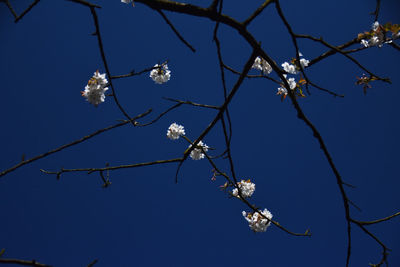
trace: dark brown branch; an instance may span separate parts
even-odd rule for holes
[[[280,17],[287,29],[291,37],[293,44],[295,48],[296,56],[296,64],[300,71],[303,75],[305,80],[307,81],[306,88],[308,94],[310,94],[310,90],[309,92],[308,87],[309,80],[306,74],[305,73],[304,69],[300,63],[300,59],[299,54],[300,54],[299,49],[297,42],[296,36],[287,20],[286,19],[281,9],[280,5],[279,0],[275,0],[275,6],[278,13]],[[289,88],[288,89],[290,92]]]
[[[167,23],[178,38],[180,40],[190,49],[193,53],[196,52],[195,48],[183,38],[183,37],[177,30],[162,11],[158,9],[159,10],[156,10],[162,17],[166,23]]]
[[[380,10],[380,6],[381,0],[377,0],[376,2],[376,6],[375,11],[370,14],[375,15],[375,17],[374,21],[378,21],[379,12]]]
[[[375,77],[379,80],[383,81],[384,82],[391,83],[390,79],[388,78],[382,78],[374,74],[367,69],[356,60],[352,57],[347,54],[337,47],[331,45],[325,41],[321,38],[316,38],[308,35],[304,35],[296,34],[296,37],[300,38],[304,38],[312,40],[316,42],[318,42],[330,48],[343,55],[354,63],[360,68],[369,74],[370,76]]]
[[[117,79],[130,77],[135,76],[141,75],[141,74],[149,72],[154,69],[156,69],[159,67],[150,67],[152,68],[147,68],[138,72],[136,72],[133,70],[129,73],[127,74],[111,76],[110,79]]]
[[[7,6],[14,17],[16,20],[18,17],[18,15],[17,14],[10,3],[9,4],[9,0],[2,0],[2,2],[4,2]]]
[[[12,259],[0,258],[0,264],[9,264],[22,265],[27,266],[44,267],[52,267],[49,265],[43,264],[38,262],[35,260],[27,261],[29,260]]]
[[[251,15],[244,21],[243,22],[244,25],[247,26],[259,15],[260,15],[265,8],[271,3],[275,0],[266,0],[265,2],[258,7],[252,15]]]
[[[314,59],[310,60],[309,65],[308,63],[309,68],[310,66],[315,64],[323,59],[327,58],[328,57],[337,53],[337,50],[333,49],[330,50],[322,54]],[[354,38],[356,39],[351,40],[344,44],[337,46],[337,48],[341,50],[346,48],[354,44],[359,43],[358,38]]]
[[[162,164],[178,162],[182,161],[182,158],[174,158],[176,159],[161,160],[149,162],[140,163],[123,165],[105,167],[103,168],[86,168],[66,169],[62,168],[60,171],[54,172],[41,169],[42,172],[48,174],[53,174],[57,176],[57,179],[59,179],[63,173],[76,172],[86,172],[89,174],[95,172],[110,171],[122,169],[133,168],[148,166]]]
[[[203,104],[195,103],[191,101],[186,101],[174,99],[166,97],[163,97],[163,99],[174,102],[184,104],[190,105],[198,107],[208,108],[213,109],[217,109],[218,111],[219,107],[216,106]]]
[[[342,94],[338,94],[332,91],[321,87],[317,85],[310,81],[308,81],[309,84],[314,87],[320,90],[330,94],[336,97],[342,97],[343,99],[344,95]]]
[[[95,136],[105,132],[122,126],[127,124],[131,122],[132,121],[124,121],[119,123],[96,131],[90,134],[72,142],[61,146],[57,148],[29,159],[23,161],[10,168],[5,170],[0,173],[0,177],[1,177],[25,165],[48,156],[55,153],[83,142]],[[132,119],[133,120],[141,118],[147,115],[151,112],[151,109],[139,115]],[[135,120],[134,124],[136,125],[138,124]]]
[[[93,267],[98,261],[98,259],[93,260],[91,263],[90,263],[86,266],[88,267]]]
[[[394,214],[384,218],[372,221],[361,221],[355,220],[353,219],[352,221],[358,224],[365,225],[369,225],[378,223],[386,221],[391,219],[400,215],[400,212],[398,212]]]
[[[15,19],[15,23],[16,23],[24,17],[35,5],[39,3],[40,0],[35,0],[32,4],[17,17]]]
[[[388,44],[397,50],[399,50],[400,52],[400,46],[393,42]]]
[[[74,2],[88,7],[91,8],[91,7],[96,8],[101,8],[101,6],[94,4],[84,0],[66,0],[69,1]]]
[[[178,103],[169,108],[165,111],[159,114],[156,118],[151,121],[147,123],[141,124],[137,124],[138,127],[144,127],[152,124],[159,120],[159,119],[168,113],[172,110],[176,108],[177,108],[182,105],[182,103]]]

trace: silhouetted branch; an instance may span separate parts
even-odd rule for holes
[[[244,21],[243,22],[244,25],[247,26],[259,15],[260,15],[265,8],[271,3],[275,1],[276,0],[267,0],[257,8],[252,15],[251,15]]]
[[[149,162],[130,164],[124,165],[112,166],[101,168],[85,168],[67,169],[61,168],[60,171],[49,171],[42,169],[40,170],[44,173],[49,174],[53,174],[57,176],[57,179],[61,179],[60,178],[63,173],[76,172],[86,172],[90,174],[94,172],[111,171],[115,170],[124,169],[134,168],[147,166],[163,164],[170,163],[178,162],[182,160],[182,158],[174,158],[176,159],[161,160]]]
[[[5,3],[16,20],[18,17],[18,15],[17,14],[10,3],[9,0],[0,0]]]
[[[164,13],[160,10],[156,10],[162,17],[164,20],[170,27],[178,38],[180,40],[193,52],[197,52],[196,51],[193,47],[193,46],[189,44],[177,30],[173,25],[168,19]]]
[[[86,266],[88,267],[91,267],[95,265],[98,261],[96,258],[95,260],[94,260],[90,263]]]
[[[26,160],[24,160],[12,167],[3,171],[0,173],[0,177],[1,177],[25,165],[53,154],[83,142],[95,136],[110,130],[120,127],[129,123],[131,123],[131,121],[124,121],[113,125],[96,131],[90,134],[72,142],[61,146],[55,149],[51,150],[47,152]],[[135,120],[143,117],[147,115],[151,112],[151,109],[147,111],[131,119],[135,125],[139,124],[135,121]]]
[[[17,17],[15,19],[15,23],[16,23],[24,17],[35,5],[39,3],[40,0],[35,0],[32,4]]]
[[[342,51],[337,47],[335,47],[326,42],[321,38],[317,38],[307,35],[302,35],[296,34],[296,37],[300,38],[304,38],[312,40],[316,42],[318,42],[332,49],[337,50],[335,51],[343,55],[354,63],[360,68],[369,74],[370,76],[375,77],[379,80],[389,83],[391,83],[389,78],[382,78],[374,74],[367,69],[356,60],[352,57]]]
[[[35,260],[30,260],[32,261],[27,260],[13,259],[0,258],[0,264],[5,264],[20,265],[27,266],[44,267],[52,267],[52,266],[40,263]]]

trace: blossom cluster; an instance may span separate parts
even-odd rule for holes
[[[184,126],[178,124],[174,122],[169,127],[167,131],[167,138],[172,139],[170,140],[175,140],[179,139],[180,136],[184,136],[185,134]],[[207,152],[209,148],[206,144],[201,141],[199,141],[199,142],[195,148],[191,151],[190,156],[193,160],[199,160],[204,158],[205,156],[204,152]],[[192,144],[189,144],[189,150],[192,146]]]
[[[281,64],[282,67],[287,73],[292,74],[298,74],[299,67],[293,64],[287,63],[289,62],[285,62]],[[297,83],[293,77],[289,78],[288,79],[286,74],[282,75],[284,76],[288,84],[290,89],[293,90],[297,87],[302,88]],[[277,95],[281,95],[283,99],[284,98],[286,97],[288,93],[287,88],[283,85],[285,84],[280,84],[282,85],[278,88]],[[301,53],[299,53],[299,56],[302,57],[299,62],[300,62],[301,67],[304,68],[308,66],[309,64],[309,60],[305,59]],[[301,78],[299,83],[301,83],[306,82],[302,79]],[[299,95],[303,96],[301,89]],[[292,63],[293,63],[297,60],[293,58]]]
[[[287,73],[292,74],[297,74],[299,69],[298,67],[293,64],[287,63],[289,62],[283,62],[285,63],[281,64],[282,67]],[[300,58],[300,64],[302,67],[303,68],[307,67],[310,61],[304,58]],[[300,52],[299,55],[301,57],[303,56]],[[293,63],[296,60],[292,60]]]
[[[388,23],[385,25],[380,25],[378,21],[376,21],[372,24],[371,31],[363,34],[360,34],[359,37],[361,39],[360,43],[365,47],[371,47],[375,46],[382,47],[384,43],[390,43],[394,40],[400,37],[399,25],[395,24]],[[392,33],[392,38],[388,40],[385,33],[389,31],[393,32]]]
[[[185,131],[183,126],[181,125],[175,124],[177,123],[172,123],[169,127],[167,133],[167,137],[172,140],[180,139],[179,138],[180,136],[185,135]]]
[[[155,83],[160,84],[167,82],[170,78],[171,76],[171,72],[168,68],[168,65],[165,63],[161,65],[158,64],[154,65],[154,66],[150,73],[150,76]]]
[[[257,57],[254,62],[252,66],[252,68],[260,70],[266,75],[270,74],[272,72],[272,68],[266,60],[260,57]]]
[[[255,232],[265,232],[268,227],[270,226],[273,215],[272,216],[271,212],[266,209],[262,210],[264,211],[260,211],[247,213],[243,210],[242,214],[249,224],[249,227]]]
[[[200,140],[196,147],[191,151],[190,156],[193,160],[199,160],[204,158],[205,156],[204,152],[202,151],[207,152],[209,147],[204,143],[201,141]],[[189,148],[193,147],[192,146],[190,143]]]
[[[241,181],[237,183],[238,188],[234,188],[232,191],[232,195],[236,197],[239,197],[239,192],[237,192],[240,190],[242,197],[247,198],[252,196],[255,190],[255,184],[250,181],[250,179],[246,180],[241,180]],[[238,189],[239,187],[239,190]]]
[[[100,103],[104,102],[105,98],[105,94],[104,93],[109,89],[106,86],[108,83],[107,79],[105,78],[106,74],[100,74],[98,70],[97,70],[87,84],[84,91],[81,91],[81,95],[87,99],[87,101],[95,106],[99,105]]]

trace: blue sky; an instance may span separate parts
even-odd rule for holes
[[[257,183],[251,202],[272,212],[274,220],[294,232],[312,231],[312,237],[294,237],[273,226],[264,233],[252,233],[240,212],[249,208],[218,188],[225,182],[221,176],[212,182],[212,168],[206,160],[187,160],[180,171],[179,182],[175,184],[176,164],[172,164],[114,171],[110,173],[111,186],[103,189],[99,174],[66,173],[57,181],[55,176],[43,174],[38,169],[54,171],[64,168],[101,167],[152,161],[180,157],[189,144],[183,139],[172,141],[166,138],[167,127],[173,122],[184,125],[188,137],[194,140],[213,119],[216,111],[188,106],[179,107],[151,126],[139,128],[126,125],[23,167],[0,178],[0,249],[5,248],[4,258],[33,259],[54,266],[85,266],[95,259],[99,260],[95,266],[292,266],[345,266],[347,238],[343,204],[333,173],[309,128],[298,119],[289,98],[282,102],[276,94],[278,86],[264,79],[247,79],[230,104],[233,129],[232,152],[237,176]],[[79,95],[95,70],[105,71],[100,55],[90,9],[67,1],[42,1],[17,24],[4,4],[0,6],[0,70],[2,81],[1,113],[2,119],[0,169],[5,170],[19,162],[23,154],[29,158],[75,140],[124,118],[110,96],[96,108]],[[391,77],[392,85],[374,81],[366,96],[355,82],[364,72],[343,56],[335,55],[307,69],[308,77],[315,83],[346,96],[338,99],[311,87],[311,95],[298,100],[305,113],[319,130],[344,180],[357,188],[346,188],[347,196],[363,210],[350,209],[354,218],[367,221],[385,217],[399,211],[398,152],[400,148],[399,104],[399,52],[387,45],[361,51],[353,56],[378,76]],[[223,95],[215,45],[212,41],[213,22],[166,11],[167,16],[181,33],[198,50],[194,54],[179,41],[158,13],[139,3],[133,7],[116,1],[96,1],[102,8],[97,11],[106,55],[111,73],[117,75],[145,69],[168,59],[171,72],[171,81],[161,85],[155,84],[147,74],[113,81],[120,101],[128,113],[133,116],[152,108],[153,112],[140,122],[148,122],[173,104],[161,98],[168,97],[213,105],[222,105]],[[355,38],[358,33],[369,30],[374,18],[375,1],[314,1],[281,1],[283,12],[296,33],[322,37],[331,44],[338,45]],[[249,31],[261,42],[264,49],[279,65],[295,56],[295,51],[288,33],[271,5],[249,27]],[[234,30],[222,25],[219,33],[225,64],[241,70],[252,50]],[[381,251],[377,243],[353,226],[351,266],[365,266],[380,259]],[[368,228],[390,248],[389,262],[392,267],[400,265],[399,217]],[[244,3],[225,1],[224,13],[243,21],[263,0]],[[399,4],[394,1],[382,1],[379,22],[400,23]],[[203,141],[215,149],[210,155],[216,155],[224,150],[224,139],[220,122]],[[324,52],[325,48],[311,41],[299,40],[300,50],[306,59],[312,59]],[[31,1],[11,1],[17,12],[24,10]],[[215,161],[222,170],[229,172],[228,161],[220,159]],[[226,72],[228,88],[232,87],[238,77]],[[202,6],[204,1],[188,1]]]

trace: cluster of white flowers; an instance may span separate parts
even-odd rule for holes
[[[185,135],[185,131],[183,126],[181,125],[175,124],[177,123],[172,123],[169,127],[167,133],[167,137],[172,140],[180,139],[179,138],[180,136]]]
[[[184,126],[178,124],[174,122],[169,127],[167,131],[167,138],[174,140],[179,139],[180,136],[184,136],[185,134]],[[209,148],[206,144],[201,141],[200,140],[196,147],[191,151],[190,156],[193,160],[198,160],[202,159],[206,156],[205,155],[202,151],[207,152]],[[189,148],[193,147],[190,143]]]
[[[252,68],[260,70],[266,75],[270,74],[272,72],[272,68],[265,59],[261,58],[262,57],[257,57],[254,62],[252,66]]]
[[[292,74],[297,74],[298,72],[297,67],[294,65],[287,62],[283,62],[285,63],[281,64],[282,67],[287,73]],[[304,68],[308,66],[309,62],[310,61],[304,58],[300,58],[300,65]],[[299,56],[301,57],[303,56],[299,51]]]
[[[288,83],[291,90],[293,90],[295,89],[297,84],[295,80],[296,79],[292,77],[288,79],[286,79]],[[283,84],[282,86],[278,88],[277,96],[278,95],[282,95],[286,96],[288,93],[287,88],[286,90],[286,86],[285,88]],[[286,78],[287,76],[286,74],[282,75]]]
[[[241,181],[237,183],[238,187],[233,189],[232,191],[232,195],[236,197],[239,197],[239,194],[238,189],[239,187],[242,196],[245,198],[251,197],[253,194],[255,190],[255,184],[250,181],[250,179],[246,181],[245,180],[241,180]]]
[[[384,34],[380,28],[379,26],[380,26],[378,21],[375,21],[372,25],[371,29],[372,31],[372,37],[368,40],[363,39],[361,40],[361,44],[365,47],[375,46],[382,47],[382,46],[384,42]]]
[[[121,0],[122,3],[129,4],[130,3],[134,1],[132,0]]]
[[[372,25],[370,34],[366,34],[370,37],[368,40],[364,39],[361,39],[360,43],[365,47],[369,47],[376,46],[381,47],[386,43],[390,43],[394,40],[400,37],[400,31],[394,32],[392,30],[392,38],[390,39],[386,39],[385,32],[384,28],[380,25],[378,21],[375,21]]]
[[[289,62],[285,62],[281,64],[282,68],[288,73],[291,74],[297,74],[298,72],[298,67],[297,67],[293,64],[287,63]],[[285,77],[288,83],[291,90],[293,90],[295,89],[297,84],[295,80],[296,79],[292,77],[290,78],[286,78],[287,76],[286,74],[282,75]],[[309,60],[305,59],[301,53],[299,52],[300,60],[300,65],[304,68],[308,66],[309,64]],[[285,96],[289,93],[283,84],[282,86],[278,88],[278,90],[277,95],[281,95]]]
[[[265,232],[268,227],[269,226],[270,226],[273,215],[272,216],[271,212],[266,209],[265,208],[263,212],[260,211],[252,213],[247,213],[244,211],[242,211],[242,214],[249,224],[249,227],[255,232]],[[264,214],[265,218],[262,216]],[[259,214],[261,213],[262,215]]]
[[[296,66],[292,64],[287,63],[289,62],[285,62],[282,64],[281,65],[286,72],[292,74],[297,74]]]
[[[150,76],[155,83],[160,84],[167,82],[170,78],[171,74],[171,72],[168,68],[168,65],[166,64],[161,64],[163,65],[156,64],[150,73]]]
[[[104,93],[109,89],[106,86],[108,82],[106,78],[105,79],[106,74],[100,74],[98,70],[94,73],[94,74],[92,78],[87,82],[89,83],[85,86],[85,90],[81,92],[82,96],[86,98],[88,102],[96,106],[101,103],[105,101],[105,97]]]
[[[205,156],[203,152],[204,149],[204,152],[207,152],[209,147],[204,143],[201,141],[200,140],[196,147],[191,151],[190,156],[193,160],[199,160],[204,158]],[[191,145],[189,145],[189,148],[193,146]]]

